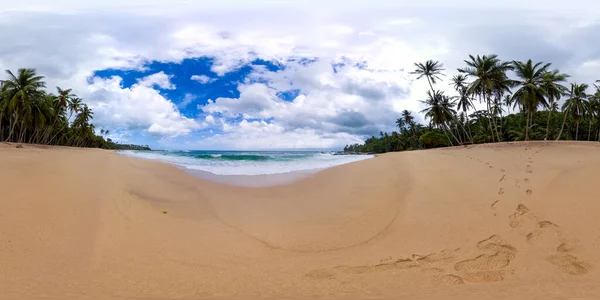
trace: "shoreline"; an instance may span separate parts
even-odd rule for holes
[[[265,187],[232,186],[200,179],[170,164],[119,155],[115,152],[92,149],[39,148],[25,144],[22,149],[0,144],[0,182],[2,186],[0,221],[0,297],[16,298],[173,299],[266,297],[279,298],[347,297],[461,299],[504,298],[508,289],[522,298],[575,297],[592,299],[599,293],[597,268],[600,262],[594,255],[600,248],[597,194],[593,184],[600,171],[600,145],[589,143],[548,143],[544,144],[520,143],[476,146],[385,154],[369,159],[329,168],[288,184]]]
[[[324,170],[364,160],[376,158],[376,155],[365,155],[360,159],[353,161],[334,161],[336,164],[325,167],[317,167],[310,169],[304,169],[289,171],[283,171],[276,173],[252,174],[219,174],[204,170],[193,168],[196,166],[183,162],[178,162],[164,158],[150,157],[142,155],[137,155],[130,153],[123,153],[115,152],[122,156],[164,163],[175,166],[178,168],[203,180],[220,183],[231,186],[256,187],[265,187],[290,184],[312,176]],[[272,167],[273,164],[277,164],[277,161],[271,161],[269,165],[264,165],[265,168]],[[176,157],[176,158],[193,160],[195,159],[184,156]],[[253,166],[255,168],[260,168],[260,164]],[[302,163],[302,159],[296,162],[298,164]],[[256,153],[265,153],[261,151],[256,151]],[[238,151],[230,151],[235,154]],[[280,153],[285,153],[290,151],[283,151]],[[307,158],[307,162],[313,162]],[[242,161],[235,163],[244,163]],[[270,151],[272,153],[278,151]],[[211,152],[209,151],[201,151],[204,152]]]

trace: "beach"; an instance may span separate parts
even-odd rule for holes
[[[599,143],[531,142],[495,144],[382,154],[377,157],[329,168],[283,185],[260,187],[233,186],[201,179],[170,164],[123,156],[106,150],[26,145],[20,150],[13,144],[0,144],[0,298],[107,299],[294,298],[519,299],[596,299],[600,292],[599,276],[600,226],[597,182],[600,174],[600,147]]]

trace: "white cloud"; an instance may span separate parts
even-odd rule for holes
[[[186,108],[187,106],[197,99],[198,98],[194,95],[190,93],[186,93],[183,100],[176,106],[181,109]]]
[[[170,82],[172,75],[168,75],[166,74],[162,71],[160,71],[160,72],[146,76],[139,80],[138,83],[140,85],[152,88],[152,87],[156,86],[162,89],[166,89],[171,90],[176,88],[176,86]]]
[[[215,80],[205,75],[194,75],[189,79],[194,80],[200,82],[201,84],[205,84]]]
[[[140,82],[128,88],[122,88],[122,78],[115,76],[108,79],[94,77],[88,87],[89,94],[86,100],[95,113],[95,119],[100,127],[134,130],[142,130],[158,136],[174,137],[188,134],[193,130],[202,128],[201,124],[180,114],[176,106],[170,101],[166,99],[156,90]]]
[[[263,150],[266,149],[327,149],[343,147],[346,143],[354,143],[363,142],[360,138],[344,132],[323,134],[313,129],[304,129],[300,128],[289,131],[285,129],[283,125],[261,121],[251,121],[244,120],[235,124],[225,126],[226,129],[224,134],[218,134],[201,141],[191,142],[185,147],[197,149],[234,149],[238,150],[257,149]]]

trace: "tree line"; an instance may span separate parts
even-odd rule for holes
[[[362,144],[346,145],[344,152],[369,153],[378,153],[471,144],[510,141],[545,140],[575,140],[600,141],[600,80],[591,86],[584,83],[569,82],[570,76],[552,68],[550,63],[528,61],[502,61],[495,55],[470,56],[465,62],[465,67],[457,69],[458,74],[452,77],[450,83],[455,91],[455,95],[449,95],[434,87],[443,80],[445,70],[441,62],[429,60],[423,63],[415,63],[416,69],[411,73],[418,79],[426,79],[430,88],[421,102],[426,106],[422,112],[428,124],[418,124],[410,111],[404,110],[396,122],[398,129],[390,134],[381,132],[379,137],[374,136],[369,138]],[[475,100],[485,105],[485,109],[476,110],[474,104]]]
[[[100,129],[100,135],[96,135],[96,128],[90,122],[93,118],[93,111],[77,95],[73,94],[71,89],[56,88],[56,94],[47,92],[46,88],[45,77],[38,75],[35,69],[21,68],[16,74],[6,69],[7,79],[0,81],[0,141],[19,143],[31,143],[49,145],[55,145],[79,147],[89,147],[109,149],[116,149],[151,150],[148,146],[131,145],[114,143],[110,138],[104,139],[111,131]]]

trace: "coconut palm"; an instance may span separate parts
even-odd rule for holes
[[[454,144],[448,135],[448,131],[451,134],[455,141],[459,142],[452,132],[448,127],[448,123],[453,120],[454,116],[457,112],[453,109],[453,105],[449,98],[450,97],[445,96],[443,92],[439,91],[432,93],[428,90],[428,98],[421,102],[427,106],[421,113],[425,113],[426,118],[430,119],[430,123],[437,127],[442,129],[446,134],[451,145]]]
[[[560,139],[564,126],[566,115],[571,115],[575,121],[576,127],[575,140],[578,140],[578,132],[580,119],[587,114],[588,110],[588,96],[586,93],[586,91],[589,86],[586,84],[581,84],[571,83],[571,93],[570,97],[566,100],[562,107],[563,111],[565,115],[565,119],[562,126],[558,136],[557,140]]]
[[[492,112],[492,96],[502,94],[506,92],[510,92],[510,88],[514,82],[507,77],[506,72],[513,69],[512,63],[507,62],[503,62],[494,54],[490,55],[476,56],[469,55],[469,60],[465,60],[467,67],[458,69],[458,71],[467,75],[475,78],[475,80],[469,84],[468,90],[471,95],[475,95],[479,97],[480,101],[486,101],[488,112],[491,119],[490,125],[492,133],[495,134],[497,140],[502,141],[498,131],[494,115]]]
[[[589,96],[588,105],[588,113],[587,115],[589,124],[588,131],[588,141],[592,140],[591,139],[592,126],[595,122],[596,126],[600,125],[600,97],[598,97],[594,94]]]
[[[435,91],[432,84],[436,84],[436,81],[441,81],[441,76],[443,76],[442,71],[444,70],[443,65],[438,61],[429,60],[424,63],[417,63],[413,64],[417,67],[413,72],[409,73],[418,75],[417,79],[421,79],[422,77],[426,77],[432,92],[435,94]]]
[[[544,76],[547,72],[548,67],[552,64],[549,63],[545,64],[541,62],[533,63],[530,58],[528,61],[524,62],[514,61],[513,63],[515,75],[519,78],[516,82],[518,89],[513,95],[513,100],[521,103],[527,115],[526,117],[525,138],[526,142],[529,137],[529,130],[532,125],[533,119],[533,115],[540,104],[548,107],[548,103],[546,99],[547,93],[545,89],[542,86],[544,82]]]
[[[411,112],[407,110],[403,110],[401,114],[402,119],[405,125],[405,126],[409,126],[410,129],[413,134],[415,133],[415,126],[414,117]]]
[[[80,111],[82,104],[82,100],[79,98],[75,97],[71,99],[71,100],[68,104],[68,109],[70,110],[70,114],[68,118],[70,121],[73,114],[73,113],[77,113]]]
[[[457,88],[459,95],[454,97],[455,103],[457,107],[457,111],[461,112],[461,115],[464,115],[466,125],[468,129],[468,132],[463,128],[469,139],[471,143],[473,142],[469,122],[469,117],[467,113],[470,109],[474,109],[475,108],[472,102],[472,98],[468,91],[468,89],[465,85],[455,84],[455,88]],[[454,77],[462,76],[462,75],[458,75]]]
[[[9,134],[6,141],[9,141],[15,132],[16,126],[20,125],[21,133],[26,129],[25,125],[25,121],[30,118],[31,110],[31,102],[37,97],[41,97],[44,93],[42,89],[45,88],[44,76],[37,75],[35,69],[26,69],[22,68],[18,70],[16,77],[10,70],[5,70],[8,76],[8,80],[2,80],[2,97],[7,101],[5,109],[9,119]],[[22,139],[22,134],[18,137]]]
[[[458,91],[462,89],[463,88],[467,87],[467,85],[466,81],[468,77],[467,75],[460,74],[456,74],[458,75],[453,76],[451,80],[453,85],[454,89]]]
[[[567,89],[561,82],[565,82],[569,75],[562,73],[558,70],[547,71],[543,76],[543,80],[542,87],[546,93],[548,105],[547,108],[549,109],[548,114],[546,131],[545,140],[548,140],[549,136],[549,129],[550,119],[552,112],[556,111],[556,107],[558,106],[557,101],[566,93]]]

